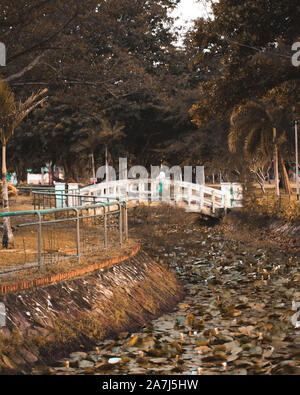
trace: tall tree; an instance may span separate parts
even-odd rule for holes
[[[292,55],[292,44],[300,39],[300,30],[298,17],[300,12],[300,3],[296,0],[288,0],[284,2],[280,0],[248,0],[241,2],[234,0],[221,0],[212,4],[213,18],[206,20],[199,20],[194,36],[195,44],[199,49],[198,60],[199,67],[206,67],[211,69],[212,73],[210,80],[200,85],[201,100],[192,107],[191,114],[194,122],[199,125],[212,116],[229,117],[233,107],[248,99],[255,97],[259,99],[278,86],[283,85],[287,92],[292,90],[293,83],[299,83],[299,68],[293,66],[291,61]]]
[[[195,87],[195,80],[189,77],[188,60],[184,51],[177,48],[174,43],[176,37],[168,11],[177,4],[179,0],[89,0],[83,4],[80,0],[62,1],[21,1],[18,5],[28,24],[18,24],[18,18],[13,18],[13,2],[7,0],[9,25],[3,27],[3,41],[10,40],[13,45],[8,49],[11,55],[6,68],[0,70],[6,79],[15,74],[39,55],[45,54],[34,67],[10,81],[19,97],[25,96],[27,90],[33,86],[48,86],[51,98],[46,107],[30,118],[24,128],[31,124],[34,131],[33,139],[41,141],[41,157],[48,161],[64,163],[72,178],[76,164],[76,154],[69,149],[81,141],[85,130],[96,115],[125,125],[124,132],[129,139],[124,139],[123,150],[130,152],[142,162],[150,160],[152,153],[149,148],[182,131],[182,125],[177,119],[176,97],[182,97],[183,91],[189,100],[184,109],[185,123],[190,127],[187,112],[188,107],[193,103],[186,91],[186,87]],[[28,4],[37,5],[30,21],[27,11]],[[22,33],[17,41],[16,28]],[[30,50],[30,42],[35,43],[34,50]],[[171,97],[174,105],[169,105]],[[45,39],[53,36],[52,40]]]
[[[43,104],[48,97],[39,98],[48,91],[45,89],[35,94],[32,94],[28,99],[23,102],[15,102],[14,94],[6,84],[0,79],[0,133],[2,148],[2,183],[3,205],[3,212],[9,212],[8,189],[6,157],[6,149],[8,140],[13,136],[16,128],[30,112],[34,110],[38,106]],[[13,235],[10,223],[9,217],[5,217],[4,220],[2,244],[4,248],[13,247],[14,243]]]
[[[244,154],[245,164],[249,166],[255,158],[262,155],[265,160],[271,159],[274,152],[274,173],[276,177],[278,166],[278,156],[279,156],[281,167],[281,175],[285,191],[290,194],[291,189],[286,169],[283,158],[278,148],[282,144],[287,141],[287,131],[290,126],[288,117],[284,108],[273,108],[263,103],[255,101],[249,101],[244,105],[240,105],[235,108],[230,119],[231,126],[228,141],[230,150],[235,153],[239,148]],[[278,180],[275,179],[276,194],[278,194]]]

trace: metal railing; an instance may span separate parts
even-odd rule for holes
[[[34,210],[46,209],[51,208],[62,208],[78,206],[83,206],[89,204],[93,204],[105,202],[117,202],[121,199],[116,198],[87,195],[84,195],[76,193],[62,193],[58,191],[54,193],[52,192],[37,191],[33,191],[33,204]]]
[[[15,245],[14,250],[0,250],[0,274],[3,275],[27,269],[36,268],[66,260],[76,259],[79,264],[82,256],[95,255],[109,248],[116,246],[122,246],[128,238],[127,206],[125,201],[117,201],[113,201],[69,207],[14,212],[0,213],[0,218],[10,217],[14,231]]]
[[[21,187],[17,186],[16,189],[20,192],[24,192],[30,194],[34,192],[35,191],[53,192],[55,191],[55,187],[47,186],[43,186],[35,187],[37,186],[25,187]]]

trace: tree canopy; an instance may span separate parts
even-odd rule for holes
[[[291,122],[300,117],[300,83],[299,68],[292,64],[292,44],[300,40],[298,1],[260,0],[239,2],[235,0],[203,1],[212,4],[212,15],[205,19],[200,16],[193,27],[188,31],[181,47],[176,44],[178,35],[169,12],[178,4],[179,0],[72,0],[19,0],[17,8],[14,0],[2,0],[0,7],[0,40],[7,46],[7,66],[0,69],[0,75],[12,88],[16,97],[21,100],[37,89],[49,88],[49,99],[44,107],[38,109],[24,121],[8,144],[8,166],[14,166],[22,177],[28,167],[40,167],[47,163],[62,165],[70,178],[76,178],[88,164],[91,145],[96,165],[103,165],[104,149],[101,138],[103,122],[124,125],[122,137],[110,145],[111,157],[126,156],[139,164],[159,164],[163,157],[175,164],[204,164],[207,168],[207,174],[218,172],[239,174],[243,161],[238,160],[237,154],[230,153],[227,143],[232,113],[242,106],[255,101],[286,114],[286,142],[280,147],[284,159],[291,162]]]

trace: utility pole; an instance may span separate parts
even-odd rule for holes
[[[277,135],[277,131],[276,128],[273,128],[273,136],[274,154],[274,168],[275,186],[275,192],[278,197],[280,195],[279,186],[279,180],[278,161],[278,149],[276,139]]]
[[[295,143],[296,161],[296,189],[297,201],[299,201],[299,168],[298,151],[298,127],[297,129],[298,123],[297,119],[295,122]]]

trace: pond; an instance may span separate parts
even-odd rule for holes
[[[152,223],[152,233],[144,231],[145,250],[157,261],[166,264],[174,270],[185,289],[185,298],[174,311],[159,318],[135,333],[120,333],[118,338],[101,340],[92,350],[78,350],[47,369],[47,373],[58,375],[96,374],[107,375],[145,374],[149,375],[164,374],[184,375],[197,374],[240,374],[300,374],[300,331],[293,323],[292,301],[300,300],[299,273],[299,259],[296,254],[290,254],[285,251],[268,248],[259,248],[249,243],[226,239],[219,227],[206,226],[196,222],[180,224],[163,222],[159,227]],[[39,374],[40,370],[34,370],[32,374]]]

